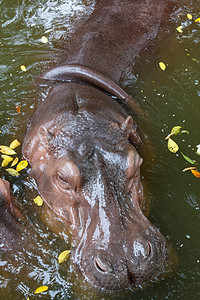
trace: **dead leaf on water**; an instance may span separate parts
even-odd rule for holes
[[[34,201],[38,206],[42,206],[43,204],[43,199],[39,196],[38,196],[32,200],[34,200]]]
[[[0,146],[0,152],[8,155],[13,155],[17,153],[14,151],[14,150],[7,146],[1,145]]]
[[[179,150],[179,146],[170,138],[168,140],[168,146],[167,144],[169,151],[170,151],[174,153],[175,153]]]
[[[179,32],[182,33],[183,31],[182,32],[183,26],[179,26],[175,29]]]
[[[163,62],[159,62],[159,66],[161,70],[165,71],[166,69],[166,64]]]
[[[187,15],[188,20],[189,18],[191,21],[193,17],[192,16],[189,12]]]
[[[171,131],[171,132],[165,139],[165,140],[169,139],[172,135],[176,135],[179,134],[182,127],[180,126],[174,126]]]
[[[23,72],[26,72],[26,68],[25,65],[21,65],[20,68]]]
[[[6,167],[13,159],[14,158],[4,155],[7,157],[3,159],[5,160],[3,160],[1,165],[2,167]]]
[[[21,106],[20,105],[16,105],[16,110],[19,115],[21,108]]]
[[[195,177],[200,178],[200,173],[199,172],[195,170],[191,170],[191,171]]]
[[[48,41],[48,39],[44,36],[43,35],[41,39],[42,43],[47,43]]]
[[[63,263],[66,259],[67,260],[68,257],[71,251],[70,250],[66,250],[64,251],[59,255],[58,260],[59,263]]]
[[[192,170],[196,170],[198,168],[194,167],[188,167],[184,169],[183,172],[189,171]]]
[[[27,160],[23,160],[19,162],[16,168],[17,172],[21,171],[22,170],[28,166],[28,164]]]
[[[18,162],[19,160],[17,156],[13,161],[11,165],[11,167],[15,166]]]
[[[174,126],[171,131],[171,133],[174,133],[175,135],[179,134],[182,127],[180,126]]]
[[[9,169],[5,169],[9,174],[15,177],[18,177],[20,175],[16,170],[12,168],[7,168]]]
[[[41,286],[39,287],[35,290],[35,294],[38,294],[48,290],[48,287],[46,286]]]
[[[21,143],[16,139],[12,141],[10,145],[10,148],[13,149],[17,148],[20,144],[21,146]]]

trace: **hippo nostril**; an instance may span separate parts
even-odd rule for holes
[[[147,242],[148,246],[148,256],[150,256],[152,252],[152,249],[151,244],[148,240]]]
[[[108,269],[104,266],[100,260],[95,257],[94,260],[95,267],[96,267],[98,271],[104,272],[108,272]]]
[[[134,275],[131,273],[129,273],[129,279],[130,285],[135,286],[136,279]]]

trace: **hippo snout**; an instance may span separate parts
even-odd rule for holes
[[[132,247],[130,247],[130,240],[125,244],[122,243],[111,245],[110,249],[95,249],[95,247],[89,250],[81,252],[81,268],[87,279],[95,286],[100,289],[107,290],[119,290],[129,288],[134,289],[144,285],[149,282],[157,280],[161,273],[163,273],[165,268],[166,252],[166,247],[164,239],[162,237],[159,241],[154,241],[146,238],[138,237],[132,243]]]
[[[96,250],[92,252],[88,253],[86,258],[82,260],[82,268],[84,269],[84,273],[89,281],[95,286],[100,289],[107,290],[118,290],[124,288],[128,288],[131,284],[129,276],[128,268],[127,267],[126,260],[117,258],[119,257],[115,256],[108,251],[101,249],[100,250]]]

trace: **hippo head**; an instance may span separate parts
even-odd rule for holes
[[[136,288],[156,279],[166,271],[168,253],[165,240],[157,228],[149,222],[143,213],[145,202],[143,194],[143,188],[140,176],[140,168],[142,160],[135,147],[129,138],[134,128],[132,116],[123,117],[123,122],[117,123],[109,112],[105,111],[100,113],[98,109],[89,109],[88,105],[84,108],[84,93],[78,93],[76,87],[76,102],[79,98],[79,110],[73,109],[57,114],[54,119],[43,124],[34,131],[34,135],[30,132],[26,140],[25,154],[33,164],[32,168],[36,178],[40,193],[46,202],[63,220],[68,222],[75,242],[71,258],[88,280],[96,287],[107,290],[114,290],[124,288]],[[96,89],[94,97],[98,98],[98,92],[103,102],[102,97],[111,98]],[[113,110],[118,109],[120,105],[114,104]],[[74,90],[68,97],[74,99]],[[85,87],[86,90],[92,87]]]

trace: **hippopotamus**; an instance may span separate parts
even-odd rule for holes
[[[21,250],[24,243],[23,238],[23,234],[26,230],[23,225],[21,221],[22,219],[22,215],[19,209],[15,200],[11,194],[10,191],[10,186],[9,182],[0,178],[0,250],[3,251],[7,251],[15,249],[15,251],[17,251]]]
[[[32,168],[32,175],[36,180],[39,192],[48,207],[54,211],[69,229],[73,238],[73,248],[71,254],[71,260],[94,287],[105,290],[118,290],[126,288],[134,289],[155,281],[169,271],[172,264],[170,247],[161,233],[148,219],[145,213],[148,200],[144,193],[143,184],[140,173],[140,168],[143,161],[142,155],[146,141],[141,129],[138,125],[138,115],[143,118],[143,113],[136,102],[120,87],[120,80],[124,70],[132,64],[141,51],[150,46],[152,41],[158,34],[164,20],[168,19],[169,11],[169,1],[163,0],[100,0],[88,20],[78,28],[72,36],[63,62],[42,74],[39,79],[52,86],[48,95],[36,110],[26,134],[23,146],[23,155],[29,162]]]

